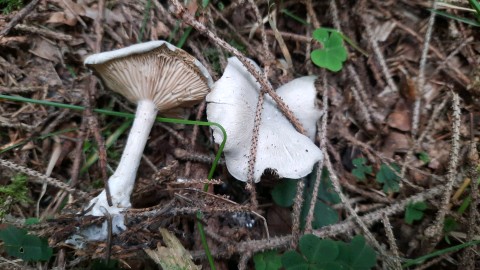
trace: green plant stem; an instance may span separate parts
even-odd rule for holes
[[[129,120],[124,123],[116,130],[109,136],[105,142],[106,149],[108,150],[118,139],[131,125],[133,121],[134,120]],[[98,151],[95,151],[86,161],[84,166],[80,169],[80,173],[84,173],[85,172],[98,160],[99,156]]]
[[[196,215],[197,221],[196,221],[198,228],[201,240],[202,245],[205,251],[205,254],[212,270],[215,270],[216,268],[214,262],[213,257],[209,248],[205,233],[203,224],[202,224],[201,220],[203,217],[203,215],[199,210]]]
[[[211,168],[208,175],[208,180],[212,179],[214,173],[217,165],[222,153],[226,142],[227,136],[225,129],[221,125],[217,123],[191,120],[168,118],[157,117],[156,122],[173,123],[189,125],[211,126],[215,126],[220,129],[222,133],[224,138],[222,142],[216,155]],[[2,99],[19,102],[23,102],[43,105],[75,110],[82,111],[86,109],[82,106],[60,103],[42,100],[33,99],[17,96],[13,96],[0,94],[0,99]],[[102,109],[93,109],[94,112],[107,115],[132,119],[136,116],[134,114],[114,111]]]
[[[436,251],[418,258],[409,260],[404,264],[403,263],[402,268],[407,268],[407,267],[422,263],[426,260],[432,258],[445,254],[445,253],[458,251],[464,248],[475,245],[480,244],[480,240],[475,240],[477,241],[472,241],[461,244]]]
[[[183,34],[178,42],[176,46],[180,48],[182,48],[188,38],[190,34],[193,29],[194,28],[190,26],[186,28]]]
[[[146,4],[145,5],[145,11],[141,26],[139,36],[137,42],[142,42],[146,27],[147,23],[147,22],[150,18],[151,4],[152,6],[151,0],[147,0]]]

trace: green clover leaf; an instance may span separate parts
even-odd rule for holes
[[[422,201],[414,203],[410,202],[406,207],[405,216],[405,221],[406,223],[411,225],[414,221],[421,220],[427,207],[426,203]]]
[[[366,175],[369,174],[371,175],[372,173],[372,166],[368,166],[364,163],[366,163],[366,159],[364,158],[356,158],[352,160],[352,162],[355,167],[356,168],[352,170],[352,174],[357,178],[357,180],[364,182],[366,179]]]
[[[313,33],[313,38],[322,44],[324,48],[313,50],[311,54],[311,59],[317,66],[325,68],[331,71],[337,72],[342,69],[343,63],[347,58],[347,53],[346,49],[344,45],[342,35],[335,31],[330,31],[323,28],[318,28]]]
[[[398,192],[400,188],[399,183],[401,179],[400,178],[400,177],[396,174],[400,172],[400,169],[397,164],[391,163],[390,166],[392,167],[387,166],[386,164],[382,164],[379,171],[376,176],[376,181],[383,184],[383,191],[387,193],[392,192]],[[394,172],[391,168],[392,168],[397,172]]]

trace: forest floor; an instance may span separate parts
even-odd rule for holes
[[[477,145],[480,132],[480,84],[478,28],[440,15],[432,16],[432,5],[444,12],[475,21],[473,12],[455,7],[471,8],[468,1],[391,0],[267,1],[182,1],[185,9],[180,11],[178,1],[151,1],[33,0],[7,11],[7,5],[22,1],[0,1],[0,7],[5,9],[0,18],[0,94],[86,107],[84,111],[0,98],[0,191],[2,239],[0,269],[107,269],[103,264],[106,257],[124,269],[157,269],[158,257],[166,253],[167,236],[159,230],[164,227],[192,254],[194,264],[210,269],[197,224],[202,224],[217,269],[290,269],[288,265],[310,261],[308,251],[302,244],[308,234],[337,242],[315,242],[313,249],[322,245],[340,247],[339,253],[326,258],[331,263],[340,262],[342,256],[359,258],[356,262],[348,261],[350,269],[369,269],[368,261],[362,268],[361,258],[373,259],[376,269],[478,269],[480,262],[476,246],[479,234],[478,189],[479,158]],[[213,178],[219,180],[206,192],[202,191],[218,147],[208,126],[156,123],[150,134],[137,177],[132,199],[133,209],[127,211],[127,230],[105,241],[85,242],[83,248],[66,241],[81,228],[102,222],[105,218],[80,215],[86,203],[100,192],[107,177],[116,168],[128,135],[129,119],[92,112],[96,108],[133,113],[136,106],[103,86],[82,62],[88,55],[151,40],[166,40],[184,49],[205,65],[215,81],[220,78],[234,49],[264,69],[273,89],[301,76],[318,75],[316,104],[323,112],[315,142],[326,156],[310,175],[300,180],[279,179],[267,172],[258,184],[248,185],[230,176],[221,158]],[[311,62],[311,52],[322,47],[320,43],[312,39],[312,32],[322,27],[337,29],[366,54],[346,43],[348,58],[338,73],[322,69]],[[43,260],[23,261],[12,255],[2,230],[7,230],[7,223],[47,240],[53,252]],[[204,100],[189,111],[188,119],[206,121]],[[17,247],[21,253],[32,252],[37,246],[28,243]],[[301,262],[283,255],[288,250],[296,250]],[[321,260],[318,269],[330,269]],[[351,243],[347,252],[340,243]]]

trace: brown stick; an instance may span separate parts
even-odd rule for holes
[[[31,2],[16,14],[14,18],[10,21],[2,31],[0,31],[0,39],[7,35],[13,27],[14,27],[34,9],[40,1],[41,0],[34,0]]]

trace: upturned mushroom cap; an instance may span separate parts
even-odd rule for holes
[[[208,92],[213,83],[212,79],[205,67],[196,59],[186,52],[165,41],[151,41],[145,43],[137,44],[117,50],[95,54],[88,57],[84,60],[85,65],[94,70],[107,87],[135,103],[140,100],[145,99],[152,100],[160,112],[165,112],[178,107],[187,106],[203,99]]]
[[[308,137],[297,132],[293,126],[278,109],[275,103],[269,96],[265,97],[259,133],[254,175],[255,181],[259,181],[261,176],[266,169],[270,169],[276,172],[280,177],[297,179],[305,176],[313,170],[313,165],[323,158],[321,151],[312,141],[316,131],[316,123],[322,113],[315,107],[316,90],[314,86],[315,76],[308,76],[296,79],[280,87],[277,92],[299,120],[307,131]],[[248,159],[252,137],[256,106],[260,89],[260,85],[237,58],[229,58],[227,67],[222,77],[214,85],[211,92],[207,96],[207,117],[209,121],[220,123],[226,129],[227,139],[224,151],[227,168],[232,176],[241,181],[246,181],[248,172]],[[215,142],[219,143],[224,139],[221,132],[217,127],[213,127]]]

